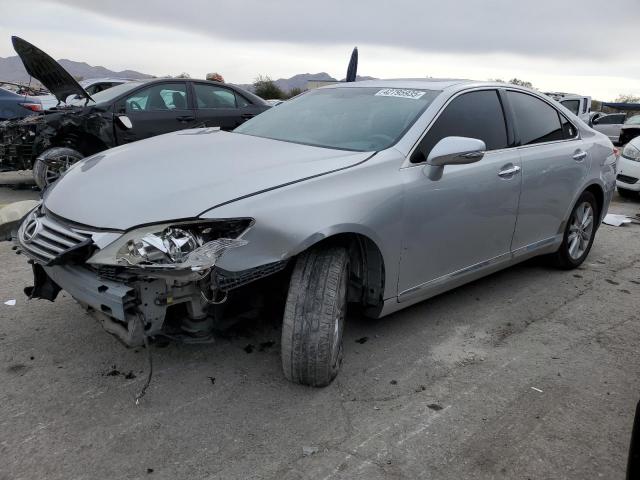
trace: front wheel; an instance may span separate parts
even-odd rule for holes
[[[349,258],[346,248],[333,246],[313,249],[304,253],[298,258],[291,278],[283,321],[281,348],[282,365],[285,377],[292,382],[317,387],[327,386],[336,377],[342,360],[342,340],[347,304],[347,291],[349,276]]]
[[[563,241],[554,259],[556,264],[561,268],[568,269],[572,269],[581,265],[586,258],[592,246],[595,237],[596,227],[596,223],[599,218],[599,210],[597,202],[594,196],[589,192],[583,192],[579,198],[571,214],[565,230]]]
[[[73,149],[65,147],[54,147],[43,152],[36,160],[33,167],[33,174],[36,185],[42,190],[58,179],[70,166],[81,160],[84,156],[79,152]]]

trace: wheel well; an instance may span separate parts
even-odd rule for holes
[[[587,191],[593,194],[596,199],[599,211],[598,212],[599,215],[601,215],[604,204],[604,193],[600,186],[593,184],[595,185],[591,185],[584,191]]]
[[[85,156],[93,155],[108,148],[102,140],[93,135],[73,130],[65,132],[64,135],[58,137],[53,143],[57,146],[62,146],[75,149]]]
[[[365,313],[373,315],[382,307],[385,282],[385,273],[384,260],[379,248],[374,241],[364,235],[356,233],[341,233],[325,238],[309,248],[316,248],[326,245],[337,245],[344,246],[349,252],[351,271],[348,296],[349,302],[360,304],[365,309]]]

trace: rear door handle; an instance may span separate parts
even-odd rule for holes
[[[583,151],[577,151],[572,157],[573,159],[577,161],[581,161],[586,158],[587,154],[587,152]]]
[[[242,119],[249,119],[255,116],[255,114],[245,113],[247,114],[242,114],[240,115]]]
[[[519,172],[521,169],[520,167],[516,165],[498,172],[498,176],[505,177],[511,176]]]
[[[184,116],[179,116],[175,119],[181,122],[187,122],[195,120],[195,117],[193,116],[186,115]]]

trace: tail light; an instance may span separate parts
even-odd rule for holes
[[[42,110],[42,105],[39,103],[20,103],[19,105],[31,111],[36,112],[41,112]]]
[[[617,157],[619,157],[621,152],[619,148],[615,147],[613,147],[613,154]]]

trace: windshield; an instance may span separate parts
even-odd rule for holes
[[[121,84],[91,95],[96,104],[106,103],[110,102],[119,96],[135,88],[136,88],[143,84],[140,82],[130,82]],[[83,98],[79,99],[74,99],[71,103],[75,105],[84,105],[86,99]],[[89,102],[90,104],[93,102]]]
[[[371,87],[351,87],[313,90],[268,110],[235,129],[233,132],[296,143],[339,149],[357,151],[377,151],[385,149],[396,143],[417,118],[438,95],[441,91]]]
[[[640,115],[636,115],[631,117],[625,122],[625,124],[630,125],[640,125]]]

